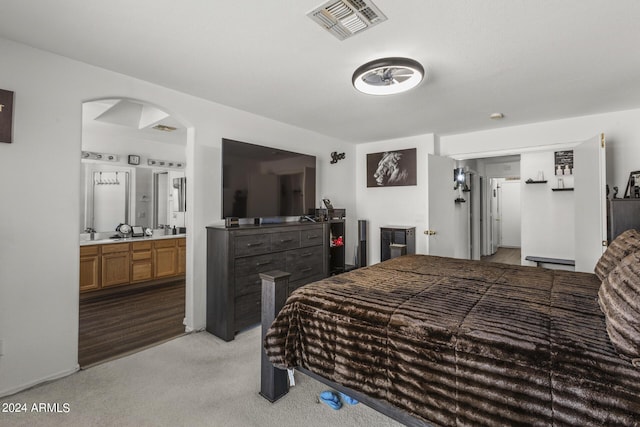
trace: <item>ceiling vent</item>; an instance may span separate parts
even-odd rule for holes
[[[341,40],[348,38],[360,32],[387,20],[387,17],[369,0],[331,0],[306,15],[313,20],[336,37]]]

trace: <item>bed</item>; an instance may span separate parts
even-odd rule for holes
[[[640,233],[624,234],[611,244],[593,274],[420,255],[408,255],[312,283],[293,292],[266,333],[265,350],[269,361],[279,368],[300,368],[318,377],[391,406],[422,424],[445,425],[640,425],[640,353],[640,310],[640,237]]]

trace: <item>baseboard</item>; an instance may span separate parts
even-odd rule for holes
[[[59,372],[46,377],[36,380],[30,382],[11,389],[4,390],[0,390],[0,399],[26,390],[49,382],[54,381],[72,374],[80,370],[79,365],[75,364],[77,365],[72,369]]]

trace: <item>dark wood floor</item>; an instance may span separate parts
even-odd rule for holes
[[[117,295],[106,296],[80,301],[79,340],[79,365],[84,367],[138,350],[180,335],[184,333],[183,320],[185,316],[185,281],[180,281]]]

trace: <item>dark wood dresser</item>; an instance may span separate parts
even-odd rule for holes
[[[236,332],[251,325],[261,322],[261,281],[259,273],[275,270],[279,270],[291,273],[288,293],[307,283],[318,280],[328,276],[329,231],[326,223],[294,223],[251,225],[230,228],[207,226],[207,331],[227,341],[233,340]]]
[[[621,199],[613,199],[607,200],[607,232],[608,243],[611,243],[618,235],[627,230],[633,228],[640,230],[640,198],[623,198]]]

